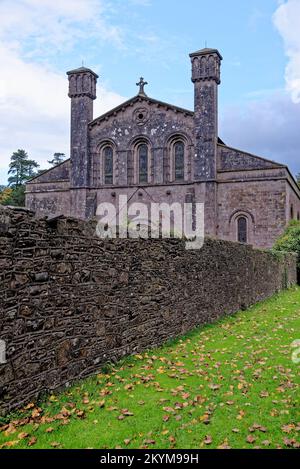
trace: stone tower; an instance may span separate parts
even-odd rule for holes
[[[86,195],[84,193],[89,185],[90,165],[88,125],[93,119],[93,100],[96,99],[96,86],[98,75],[88,68],[82,67],[77,69],[67,72],[69,83],[69,96],[71,99],[71,148],[70,153],[71,161],[70,188],[72,192],[71,197],[71,204],[76,206],[76,210],[82,219],[86,217]]]
[[[217,233],[216,221],[217,217],[217,196],[216,192],[217,160],[218,126],[218,86],[220,83],[220,66],[222,57],[216,49],[210,49],[206,48],[190,54],[192,65],[192,81],[194,84],[194,132],[195,146],[194,169],[194,180],[206,181],[205,213],[207,234],[216,235]]]
[[[216,178],[216,155],[218,136],[218,86],[220,83],[220,65],[222,57],[218,51],[214,49],[207,49],[207,48],[190,54],[192,65],[192,81],[194,84],[194,118],[195,128],[196,150],[197,155],[195,159],[195,179],[206,180],[211,180]]]

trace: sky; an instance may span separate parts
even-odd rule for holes
[[[222,82],[219,88],[219,135],[226,144],[287,164],[295,175],[300,169],[300,0],[186,0],[182,2],[171,0],[58,0],[0,0],[0,184],[6,183],[9,160],[13,151],[22,148],[44,168],[48,167],[47,161],[56,152],[63,152],[69,157],[69,143],[70,101],[67,95],[68,83],[65,71],[85,65],[99,74],[97,99],[94,105],[94,118],[138,93],[136,83],[141,75],[149,82],[146,92],[151,97],[193,110],[193,86],[190,79],[190,64],[189,53],[207,46],[218,49],[222,55]]]

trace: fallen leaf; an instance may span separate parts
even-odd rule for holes
[[[32,418],[36,418],[40,416],[42,411],[42,409],[38,408],[34,408],[36,409],[33,409],[31,416],[32,414]]]
[[[217,449],[231,449],[231,448],[228,443],[228,439],[226,438],[222,444],[217,447]]]
[[[26,405],[24,409],[27,410],[28,410],[35,407],[35,404],[34,403],[30,403]]]
[[[51,446],[55,448],[55,447],[59,447],[60,445],[60,443],[55,441],[51,443]]]
[[[122,415],[127,416],[125,417],[129,416],[133,416],[134,414],[127,409],[122,409],[121,411]]]
[[[146,439],[148,440],[144,440],[144,444],[150,445],[154,445],[156,442],[157,441],[150,439]]]
[[[10,436],[8,435],[12,434],[16,432],[16,427],[11,423],[10,423],[7,428],[5,432],[4,433],[5,436]]]
[[[125,391],[126,390],[130,390],[134,389],[134,386],[132,384],[128,384],[124,386]]]
[[[204,440],[204,444],[209,445],[212,443],[212,437],[209,435],[207,435]]]
[[[262,440],[262,445],[267,446],[268,446],[272,443],[268,440],[264,440],[263,442]]]
[[[218,390],[220,387],[220,385],[216,384],[211,384],[210,383],[209,388],[213,390]]]
[[[19,443],[19,440],[11,440],[13,441],[8,441],[4,443],[1,445],[0,446],[1,449],[6,447],[10,447],[14,446]]]
[[[283,425],[281,428],[284,433],[290,433],[294,430],[295,426],[294,424],[286,424],[288,425]]]
[[[37,438],[35,437],[31,437],[28,442],[28,446],[32,446],[37,442]]]

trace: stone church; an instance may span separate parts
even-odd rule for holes
[[[194,112],[148,97],[145,91],[146,82],[140,79],[138,94],[100,117],[93,119],[93,102],[96,98],[96,84],[98,76],[90,69],[83,67],[68,72],[69,86],[69,96],[71,100],[71,140],[70,159],[30,180],[26,188],[26,206],[40,216],[54,217],[62,215],[85,219],[95,216],[98,203],[111,202],[117,205],[119,194],[127,194],[129,202],[201,202],[205,204],[205,230],[208,235],[224,239],[248,243],[258,247],[271,247],[291,218],[300,219],[300,194],[299,189],[287,166],[228,146],[218,136],[218,86],[220,82],[220,66],[222,57],[217,50],[206,48],[190,54],[192,66],[192,81],[194,85]]]

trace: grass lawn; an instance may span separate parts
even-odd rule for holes
[[[98,375],[78,383],[62,393],[49,396],[36,406],[29,404],[25,409],[5,420],[0,430],[0,447],[27,448],[241,448],[300,448],[299,376],[300,364],[293,363],[291,343],[296,339],[300,339],[300,288],[296,288],[211,325],[202,327],[184,337],[161,348],[129,358],[115,366],[102,371]]]

